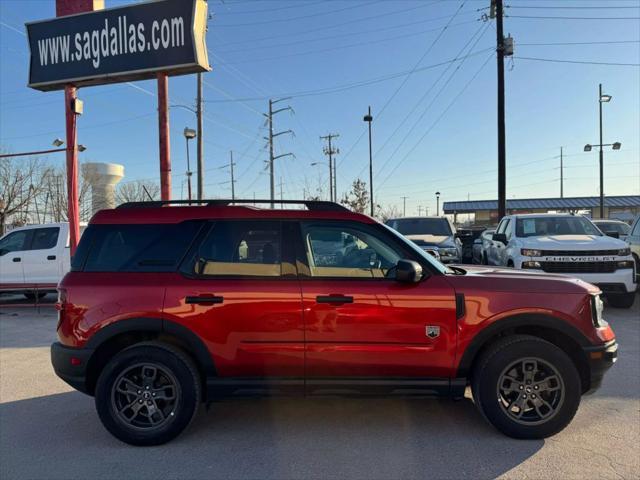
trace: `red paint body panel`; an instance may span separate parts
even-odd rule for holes
[[[191,279],[178,274],[168,274],[166,280],[171,286],[167,291],[163,312],[165,318],[188,328],[199,336],[211,353],[219,376],[304,376],[304,327],[302,317],[301,294],[298,280],[275,279]],[[184,303],[186,296],[221,295],[225,303],[214,305],[197,305]]]
[[[456,340],[455,298],[453,289],[443,276],[433,277],[417,284],[402,284],[392,280],[302,280],[303,298],[307,348],[306,365],[306,376],[406,376],[441,377],[450,375],[455,354]],[[353,297],[353,302],[340,305],[317,303],[315,298],[320,295],[340,295]],[[434,339],[426,337],[426,325],[440,326],[440,335]]]

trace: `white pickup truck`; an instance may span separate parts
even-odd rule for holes
[[[0,238],[0,292],[17,292],[24,293],[27,298],[32,299],[43,296],[48,292],[55,292],[58,283],[70,268],[69,229],[68,223],[53,223],[15,228]]]
[[[634,273],[634,263],[629,246],[623,241],[604,235],[593,223],[583,216],[567,214],[524,214],[504,216],[493,235],[487,251],[486,259],[488,264],[563,274],[578,278],[599,287],[613,307],[629,308],[633,305],[637,286]]]

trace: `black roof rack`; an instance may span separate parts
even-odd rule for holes
[[[304,205],[309,211],[350,211],[344,206],[337,203],[328,201],[306,200],[275,200],[253,199],[205,199],[201,200],[178,200],[156,201],[127,202],[118,206],[117,209],[144,208],[152,208],[170,205],[205,206],[215,206],[219,207],[228,206],[234,204],[271,204]]]

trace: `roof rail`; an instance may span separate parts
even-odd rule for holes
[[[152,208],[173,205],[180,205],[195,206],[199,205],[206,206],[215,206],[219,207],[228,206],[234,204],[275,204],[298,205],[304,205],[309,211],[351,211],[344,206],[335,202],[312,200],[275,200],[253,199],[203,199],[201,200],[179,200],[157,201],[126,202],[115,208],[119,209],[142,208]]]

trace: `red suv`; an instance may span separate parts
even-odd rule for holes
[[[105,427],[119,439],[135,445],[157,445],[176,437],[191,422],[200,404],[227,395],[274,393],[328,394],[347,393],[444,395],[461,399],[468,385],[482,415],[504,434],[517,438],[543,438],[559,432],[572,420],[583,394],[598,387],[606,370],[616,361],[617,349],[614,333],[603,317],[598,288],[565,276],[498,268],[445,266],[393,230],[364,215],[353,213],[335,203],[304,201],[305,209],[260,209],[240,201],[213,200],[187,207],[177,202],[131,203],[97,213],[84,233],[70,271],[59,284],[59,342],[52,345],[52,362],[57,375],[77,389],[95,397],[97,411]]]

